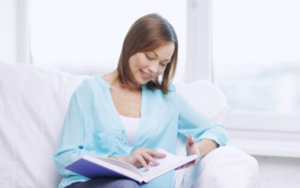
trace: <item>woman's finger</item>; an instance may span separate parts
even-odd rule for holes
[[[178,168],[176,169],[179,170],[184,169],[186,166],[187,165],[184,165]]]
[[[195,165],[200,159],[199,158],[193,161],[193,165]]]
[[[184,166],[181,166],[177,168],[174,170],[178,170],[183,169]]]
[[[145,158],[151,162],[155,165],[159,165],[159,164],[152,156],[147,153],[144,153],[142,154],[144,158]]]
[[[153,157],[163,158],[166,157],[166,154],[160,153],[156,151],[148,149],[147,152],[149,154]]]
[[[195,165],[195,162],[194,164],[195,161],[189,163],[188,163],[175,169],[176,170],[178,170],[190,167]]]
[[[191,163],[186,163],[188,164],[184,165],[185,167],[183,168],[187,168],[191,166],[194,166],[193,162],[189,162]]]
[[[145,169],[149,170],[148,166],[145,160],[142,155],[138,155],[137,158],[141,164],[145,167]]]
[[[188,141],[189,145],[191,145],[195,143],[195,139],[190,135],[188,137]]]

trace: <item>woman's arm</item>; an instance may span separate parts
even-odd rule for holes
[[[56,166],[59,172],[63,175],[75,175],[75,173],[65,169],[66,166],[82,157],[84,154],[97,155],[102,157],[106,157],[110,154],[106,154],[100,155],[91,145],[87,150],[87,144],[94,144],[86,138],[88,137],[92,140],[92,135],[88,135],[86,131],[85,124],[85,115],[89,109],[91,109],[93,105],[93,100],[92,91],[88,83],[84,81],[75,91],[71,97],[67,113],[65,117],[64,122],[62,126],[59,139],[57,145],[56,151],[53,157]]]
[[[213,119],[205,116],[195,109],[180,93],[176,92],[176,99],[177,105],[179,112],[178,128],[178,132],[188,137],[190,135],[195,138],[195,143],[197,143],[197,147],[201,155],[204,156],[217,147],[226,145],[228,141],[228,137],[227,133],[222,125],[214,123]]]
[[[203,139],[197,143],[195,142],[195,138],[194,138],[189,135],[187,141],[186,148],[187,146],[187,155],[191,155],[195,154],[200,156],[203,157],[211,151],[215,149],[216,149],[218,144],[214,141],[209,139]],[[177,170],[185,168],[187,168],[196,164],[200,159],[198,159],[181,167],[177,168]]]
[[[203,139],[197,143],[197,146],[199,150],[201,158],[202,157],[204,156],[213,150],[217,148],[217,143],[215,141],[208,139]]]
[[[178,132],[186,136],[190,135],[195,138],[196,143],[198,143],[199,149],[204,150],[203,152],[203,156],[207,154],[208,152],[217,147],[226,145],[228,141],[228,137],[227,133],[222,125],[216,124],[214,123],[212,118],[209,118],[205,116],[199,112],[190,104],[186,101],[185,102],[181,110],[179,115],[179,119]],[[210,140],[212,141],[207,141],[208,138]],[[203,139],[207,139],[206,140],[202,141]]]

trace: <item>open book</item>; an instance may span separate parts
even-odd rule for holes
[[[167,152],[162,149],[158,149],[158,152],[166,154],[166,158],[155,158],[155,160],[161,164],[157,166],[150,162],[148,165],[149,170],[140,171],[134,166],[128,163],[112,159],[104,158],[96,156],[86,155],[69,165],[64,168],[91,179],[101,177],[113,177],[128,178],[136,181],[140,183],[146,183],[155,178],[159,176],[177,168],[195,160],[201,156],[196,155],[192,155],[185,157],[179,157]]]

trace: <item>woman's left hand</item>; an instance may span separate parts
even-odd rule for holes
[[[186,146],[187,156],[195,154],[199,156],[201,156],[200,153],[197,143],[195,142],[195,138],[193,138],[190,134],[187,138],[187,142]],[[186,164],[185,165],[180,167],[175,170],[177,170],[190,167],[191,166],[193,166],[201,159],[199,158],[194,161]]]

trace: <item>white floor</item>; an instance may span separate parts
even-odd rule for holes
[[[273,157],[269,157],[253,156],[257,159],[259,167],[260,179],[259,184],[259,188],[300,188],[300,158],[285,158]]]

